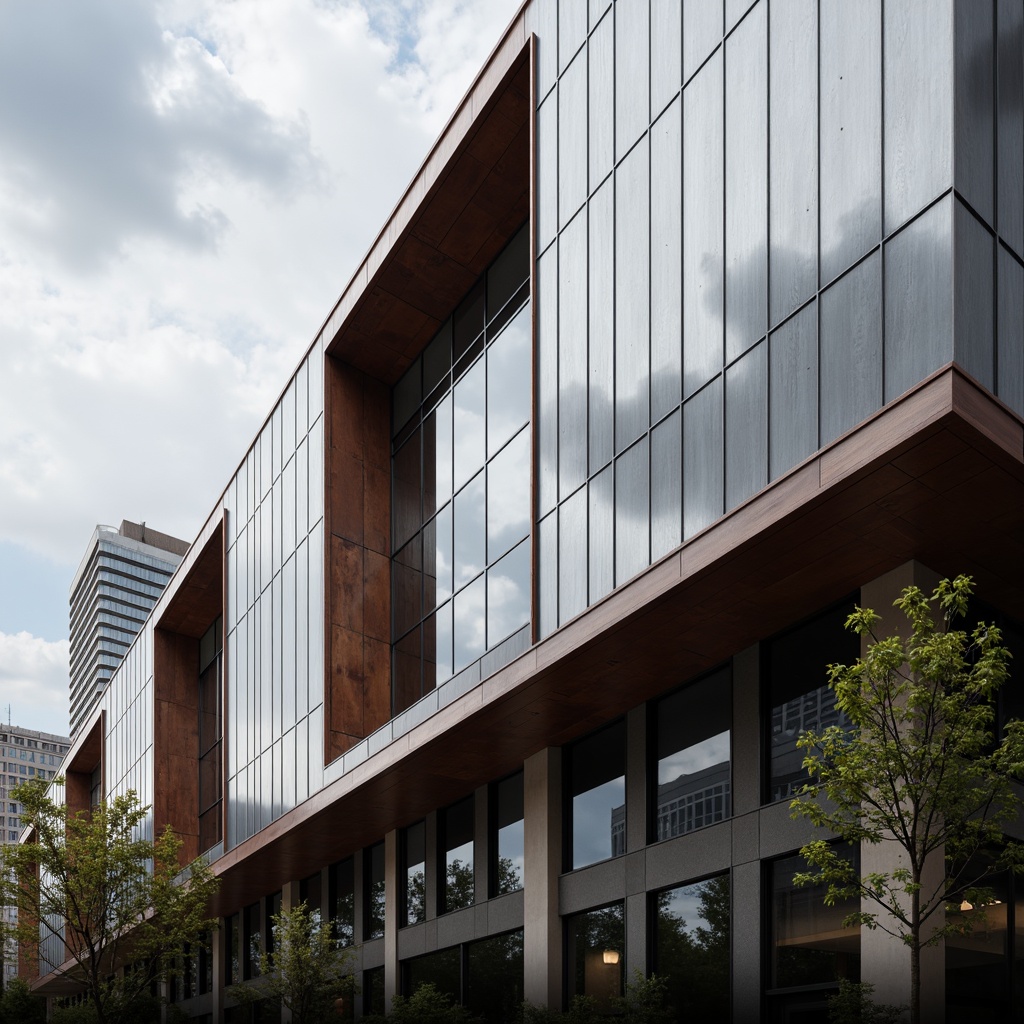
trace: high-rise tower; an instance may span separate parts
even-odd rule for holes
[[[188,543],[140,524],[124,520],[118,528],[101,525],[96,527],[70,589],[70,727],[72,738],[76,735],[187,549]]]

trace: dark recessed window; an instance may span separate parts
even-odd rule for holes
[[[385,927],[385,850],[384,843],[380,842],[366,850],[364,866],[365,938],[370,939],[383,937]]]
[[[730,670],[724,668],[652,704],[655,739],[656,787],[653,793],[652,841],[664,840],[725,819],[730,815],[731,765],[730,730],[732,707]]]
[[[404,867],[405,886],[403,896],[403,907],[400,913],[400,922],[402,926],[417,924],[426,920],[426,863],[425,859],[426,847],[425,823],[421,821],[404,829],[402,835],[402,859]]]
[[[396,714],[526,626],[530,615],[530,507],[531,323],[529,305],[529,232],[524,226],[392,390],[392,555],[393,710]]]
[[[523,774],[520,772],[495,784],[491,790],[492,825],[490,838],[492,894],[498,896],[522,888],[524,873],[524,823]]]
[[[319,924],[322,917],[322,880],[320,871],[300,881],[300,902],[305,902],[312,921]]]
[[[444,869],[442,913],[463,909],[473,904],[475,895],[474,866],[474,800],[471,796],[439,813],[438,818]]]
[[[729,874],[661,891],[652,896],[654,920],[654,972],[667,983],[670,1007],[677,1013],[708,1021],[730,1019],[730,925],[731,907]]]
[[[201,851],[209,850],[222,839],[222,812],[223,794],[221,748],[223,726],[222,697],[223,681],[222,620],[219,616],[200,641],[198,701],[199,727],[199,783],[198,787],[199,805],[199,845]]]
[[[331,866],[329,873],[329,888],[330,912],[334,925],[334,937],[341,947],[351,945],[355,940],[355,902],[354,859],[349,857]]]
[[[620,721],[572,745],[567,752],[567,784],[569,828],[568,868],[573,869],[625,853],[626,810],[625,805],[625,721]]]
[[[614,1006],[614,1000],[624,992],[625,960],[625,937],[623,903],[618,903],[567,918],[567,974],[569,999],[578,995],[590,998],[597,1012],[602,1015],[612,1013]]]
[[[764,646],[764,665],[768,694],[766,704],[771,711],[767,723],[767,796],[770,801],[789,799],[808,779],[802,766],[804,751],[795,746],[800,734],[808,730],[821,731],[833,725],[849,726],[848,718],[835,706],[834,692],[827,686],[827,665],[834,663],[851,663],[859,657],[859,637],[843,627],[854,606],[854,600],[850,600],[767,642]]]

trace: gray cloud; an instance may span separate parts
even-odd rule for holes
[[[147,7],[110,0],[77,0],[72,4],[40,1],[0,5],[0,213],[13,229],[78,269],[90,269],[118,254],[128,239],[152,235],[191,249],[210,247],[226,227],[227,219],[220,209],[189,200],[188,188],[205,179],[227,178],[253,184],[283,199],[316,179],[319,167],[310,147],[308,126],[299,120],[279,121],[235,87],[226,68],[195,39],[162,32]]]

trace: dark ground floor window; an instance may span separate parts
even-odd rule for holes
[[[667,981],[670,1007],[681,1018],[684,1012],[696,1020],[728,1020],[730,1013],[731,974],[730,923],[731,907],[729,874],[724,874],[706,880],[663,891],[652,897],[655,924],[654,973]]]
[[[363,1006],[363,1014],[376,1014],[383,1015],[385,1011],[385,976],[384,967],[382,966],[364,971],[362,988]]]
[[[570,1003],[574,996],[584,995],[593,999],[597,1012],[603,1015],[614,1011],[614,998],[624,993],[625,939],[623,904],[618,903],[607,907],[575,915],[567,919],[567,949],[569,961],[567,965],[568,995]]]

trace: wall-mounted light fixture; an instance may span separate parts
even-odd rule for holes
[[[616,950],[607,949],[603,951],[603,963],[607,965],[615,965],[619,963],[620,957],[620,953]]]

